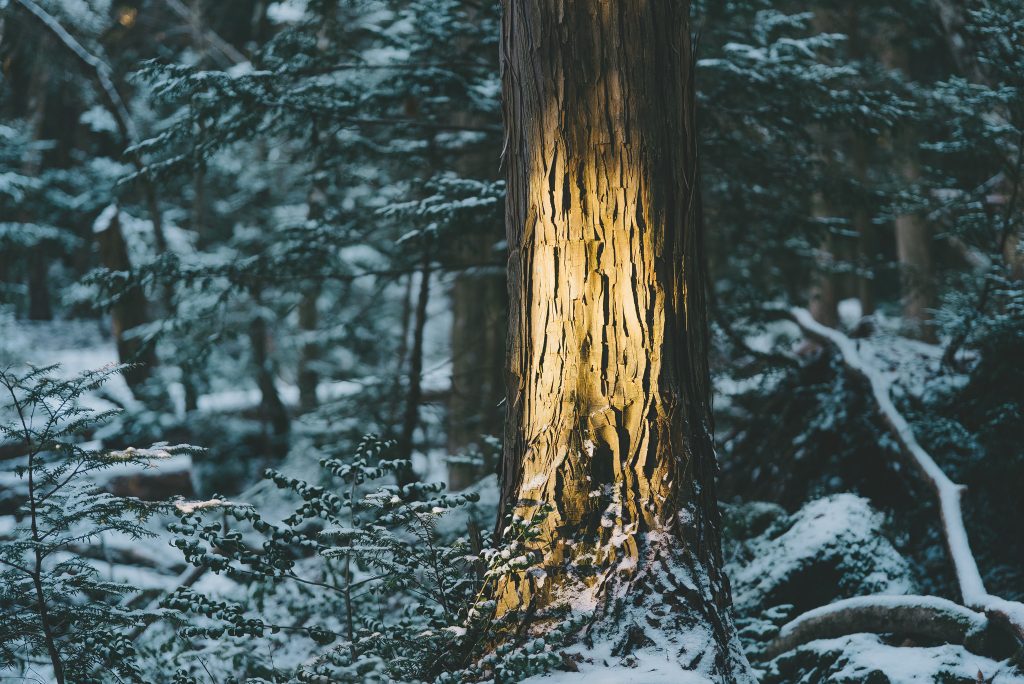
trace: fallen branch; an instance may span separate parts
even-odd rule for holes
[[[868,381],[882,417],[896,440],[901,452],[935,493],[941,510],[943,536],[953,564],[964,605],[985,615],[1012,633],[1019,643],[1024,644],[1024,604],[999,598],[987,593],[975,559],[971,551],[963,518],[960,498],[964,487],[952,481],[919,443],[912,428],[893,403],[891,395],[891,381],[861,356],[856,343],[841,332],[818,323],[805,308],[794,307],[787,312],[807,336],[823,344],[831,344],[838,349],[846,366]]]
[[[988,655],[984,637],[989,624],[985,616],[949,600],[932,596],[880,595],[854,598],[838,601],[805,613],[783,626],[776,638],[769,644],[764,654],[765,658],[770,659],[811,641],[839,637],[855,633],[893,634],[943,643],[961,644],[970,651],[980,655]]]

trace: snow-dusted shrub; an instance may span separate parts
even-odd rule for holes
[[[826,682],[836,684],[1024,684],[1024,678],[1008,665],[969,652],[959,645],[917,646],[910,644],[890,644],[876,634],[853,634],[843,637],[813,641],[773,660],[761,680],[762,684],[813,684]]]
[[[131,609],[120,602],[121,596],[135,588],[103,577],[92,563],[76,554],[76,548],[91,543],[101,535],[114,533],[136,539],[153,534],[142,525],[148,518],[168,506],[115,496],[102,490],[97,482],[102,471],[127,464],[145,467],[187,447],[155,446],[151,449],[95,450],[83,444],[83,436],[111,415],[91,412],[78,403],[84,393],[94,390],[122,368],[112,366],[61,380],[52,367],[30,369],[22,374],[0,370],[0,388],[7,397],[0,407],[0,437],[20,454],[11,481],[21,499],[13,529],[5,530],[0,548],[0,671],[10,671],[27,681],[86,682],[114,681],[149,682],[151,678],[140,668],[132,633],[157,618],[174,618],[167,612]]]
[[[181,662],[192,663],[188,681],[201,681],[206,669],[227,681],[374,682],[422,682],[518,681],[562,663],[557,647],[580,626],[570,619],[557,623],[540,638],[506,638],[515,631],[514,617],[496,622],[484,588],[494,576],[521,567],[519,561],[487,547],[487,537],[477,532],[452,539],[438,532],[439,519],[478,501],[477,492],[445,494],[441,484],[392,485],[395,475],[408,462],[386,459],[384,442],[368,436],[351,455],[321,459],[323,481],[316,485],[271,469],[266,476],[296,504],[292,513],[277,521],[254,507],[214,498],[208,505],[181,508],[180,521],[169,528],[177,535],[175,544],[193,565],[225,577],[236,590],[217,595],[184,586],[165,599],[164,606],[184,612],[190,621],[178,631],[178,640],[163,644]],[[508,526],[507,536],[533,536],[538,522]]]
[[[823,605],[837,599],[867,594],[902,594],[912,590],[909,566],[883,534],[881,515],[873,511],[866,499],[850,494],[839,494],[810,502],[790,517],[782,513],[758,536],[735,543],[727,570],[733,585],[735,603],[738,611],[746,614],[789,603],[801,611]]]

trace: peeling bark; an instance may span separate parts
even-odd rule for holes
[[[504,6],[502,56],[508,197],[506,206],[510,308],[508,394],[501,510],[530,519],[543,501],[554,508],[540,524],[540,538],[531,544],[544,570],[507,576],[497,590],[498,612],[523,611],[532,616],[584,596],[594,599],[598,615],[634,603],[648,618],[641,630],[700,630],[705,638],[682,646],[677,656],[689,666],[734,681],[746,681],[741,656],[737,659],[728,612],[730,600],[721,565],[707,361],[708,330],[694,112],[693,58],[688,27],[688,4],[649,1],[507,0]],[[626,649],[643,641],[629,636],[638,623],[617,619]]]

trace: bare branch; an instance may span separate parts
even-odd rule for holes
[[[180,0],[165,0],[166,5],[177,15],[188,23],[213,47],[222,55],[223,59],[219,60],[222,66],[228,67],[246,62],[248,59],[236,48],[226,41],[210,28],[202,26],[202,19],[198,16]]]

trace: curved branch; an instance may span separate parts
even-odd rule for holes
[[[946,599],[932,596],[897,596],[860,597],[843,600],[806,612],[783,626],[778,635],[768,646],[764,655],[769,659],[813,640],[833,638],[855,633],[895,634],[921,638],[931,641],[964,645],[969,651],[976,652],[984,649],[983,635],[989,624],[985,616]]]
[[[868,382],[882,417],[896,441],[903,455],[917,471],[924,482],[932,488],[939,503],[942,521],[942,533],[953,564],[964,605],[974,610],[982,612],[1011,633],[1019,643],[1024,644],[1024,604],[999,598],[987,592],[970,546],[964,523],[960,497],[964,487],[952,481],[924,448],[920,445],[912,428],[893,403],[891,395],[891,381],[861,356],[855,342],[839,331],[819,324],[806,309],[795,307],[788,310],[790,318],[811,338],[819,342],[835,346],[839,351],[846,366]]]

